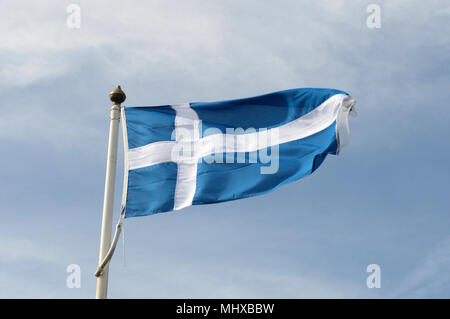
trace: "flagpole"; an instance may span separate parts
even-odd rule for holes
[[[121,103],[125,101],[126,97],[125,93],[121,89],[119,86],[110,93],[110,99],[113,103],[110,114],[110,127],[106,172],[104,199],[103,207],[101,237],[100,242],[99,265],[100,265],[107,254],[111,244],[112,221],[113,215],[114,194],[117,158],[118,134],[119,128]],[[97,280],[96,297],[98,299],[103,299],[107,298],[108,278],[109,266],[106,266],[104,270]]]

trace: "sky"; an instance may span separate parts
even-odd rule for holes
[[[192,101],[211,101],[247,97],[295,87],[319,87],[339,89],[350,93],[357,102],[358,117],[350,119],[350,144],[337,156],[330,156],[314,174],[262,196],[219,204],[189,207],[180,211],[125,220],[125,255],[120,241],[110,267],[109,297],[114,298],[450,298],[450,198],[448,193],[450,145],[446,139],[450,132],[450,87],[450,6],[448,1],[343,1],[257,0],[187,1],[16,1],[1,1],[0,92],[0,146],[3,151],[0,160],[0,298],[94,298],[99,247],[110,108],[109,93],[119,83],[127,95],[125,106],[174,104]],[[120,140],[114,221],[118,218],[123,174],[123,146]],[[381,287],[369,289],[366,284],[368,264],[380,265]],[[68,28],[68,5],[76,3],[80,8],[81,28]],[[80,265],[80,288],[67,288],[68,265]],[[368,5],[379,4],[381,28],[368,28]]]

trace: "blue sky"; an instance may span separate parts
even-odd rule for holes
[[[330,156],[315,174],[263,196],[232,202],[187,208],[179,212],[125,220],[126,267],[123,263],[121,247],[115,252],[110,271],[110,298],[265,298],[355,297],[359,298],[450,297],[450,218],[448,189],[450,150],[449,137],[450,63],[450,7],[447,1],[296,1],[136,1],[131,4],[120,1],[77,1],[81,9],[81,29],[69,29],[66,25],[68,1],[29,1],[2,1],[0,64],[0,95],[2,102],[0,121],[0,168],[1,221],[0,226],[0,298],[90,298],[95,296],[95,272],[98,256],[110,103],[107,94],[120,83],[128,96],[125,105],[152,105],[240,98],[294,87],[327,87],[345,90],[357,100],[358,118],[350,118],[351,142],[339,156]],[[373,263],[381,265],[381,289],[366,288],[366,266]],[[381,29],[368,29],[366,7],[373,2],[381,6]],[[67,265],[78,264],[81,268],[81,289],[66,288]],[[122,182],[123,156],[120,151],[117,186],[116,220]]]

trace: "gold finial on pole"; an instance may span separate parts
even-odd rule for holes
[[[111,101],[116,104],[120,104],[124,102],[126,98],[126,96],[124,92],[122,90],[119,84],[109,95]]]

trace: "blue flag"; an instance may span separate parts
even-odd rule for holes
[[[192,205],[215,203],[259,195],[273,190],[286,183],[292,182],[310,174],[319,167],[328,154],[337,154],[348,139],[348,114],[352,112],[355,101],[345,92],[331,89],[304,88],[287,90],[249,98],[215,102],[203,102],[147,107],[126,107],[122,111],[126,149],[125,159],[126,163],[124,193],[125,217],[141,216],[180,209]]]

